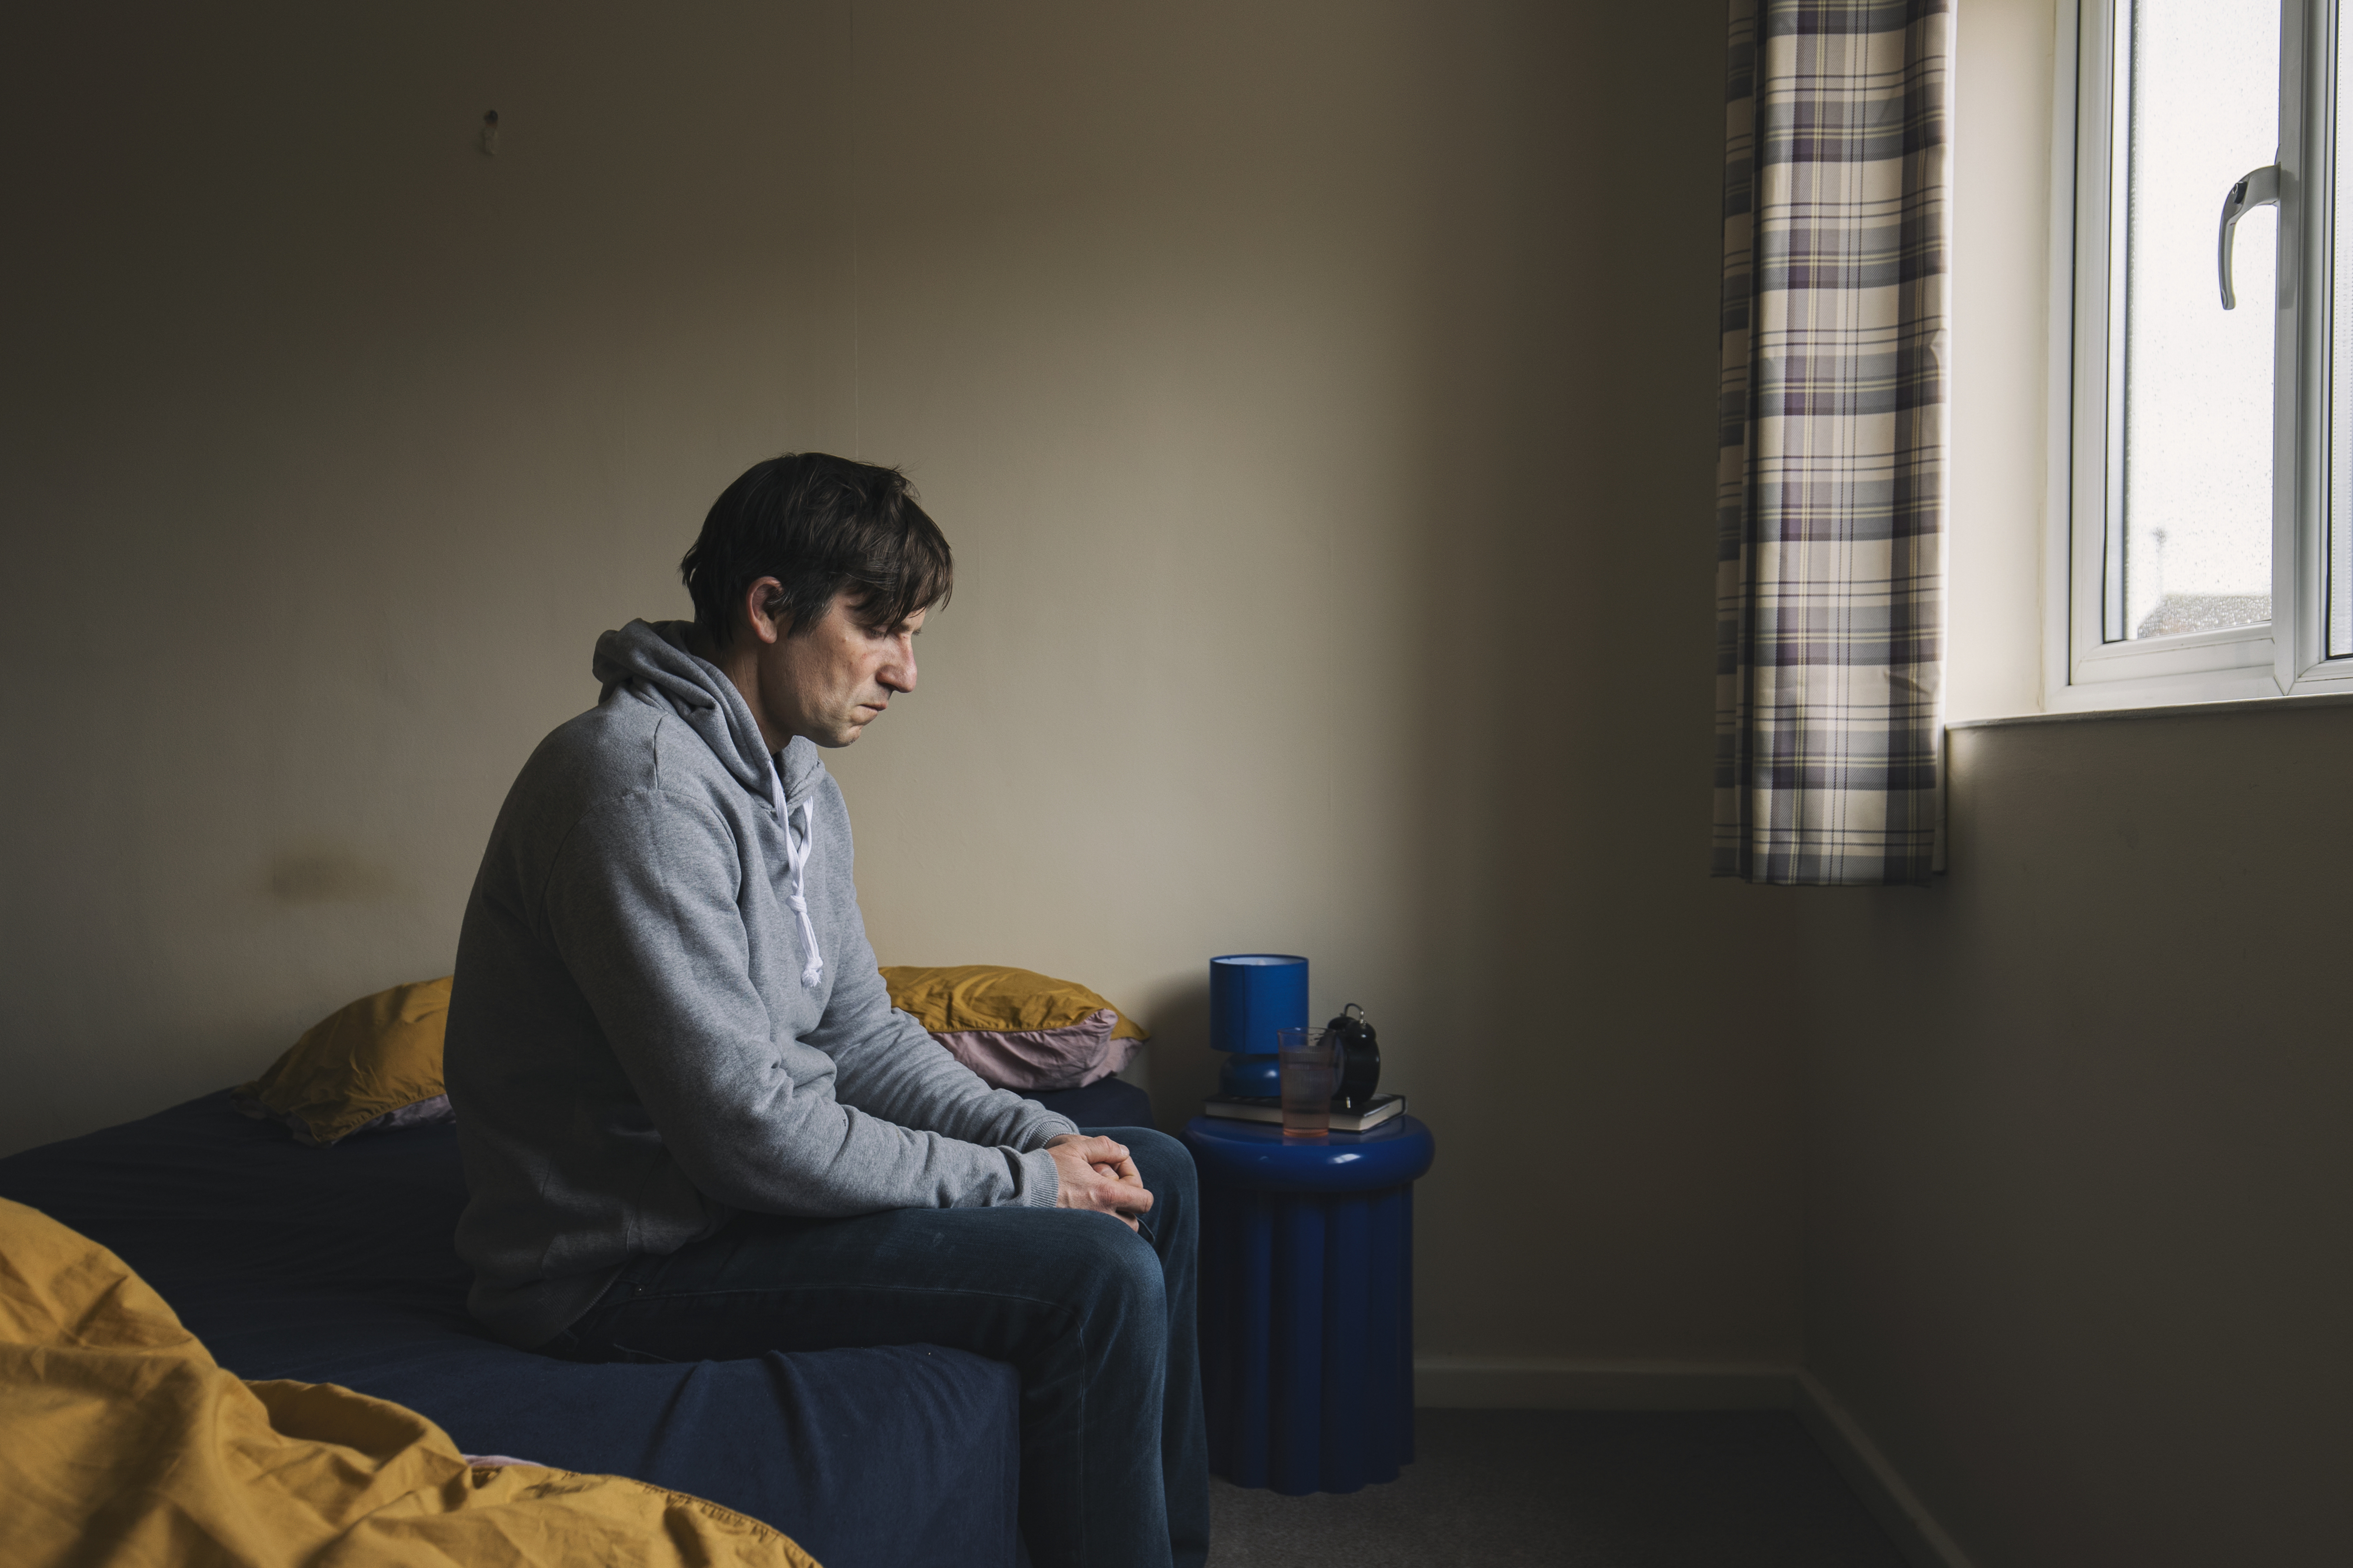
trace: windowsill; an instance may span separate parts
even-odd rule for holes
[[[1947,731],[2001,727],[2178,717],[2189,713],[2220,713],[2353,705],[2353,692],[2320,692],[2248,699],[2186,702],[2134,707],[2099,708],[1955,721],[1943,726]]]

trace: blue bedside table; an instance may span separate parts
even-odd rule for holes
[[[1198,1305],[1210,1471],[1240,1486],[1268,1487],[1281,1493],[1347,1492],[1392,1479],[1412,1457],[1411,1185],[1433,1163],[1435,1139],[1420,1121],[1405,1116],[1363,1133],[1332,1132],[1326,1142],[1286,1141],[1276,1125],[1198,1116],[1183,1131],[1202,1183]]]

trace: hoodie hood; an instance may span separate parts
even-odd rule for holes
[[[607,699],[617,688],[626,688],[639,700],[665,705],[703,741],[729,773],[750,793],[765,801],[771,796],[771,762],[761,732],[739,690],[718,668],[688,650],[691,622],[647,623],[640,618],[598,637],[591,667]],[[818,748],[805,737],[795,737],[776,760],[786,801],[795,805],[807,799],[825,773]]]

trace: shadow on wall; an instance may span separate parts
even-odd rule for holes
[[[1223,1057],[1208,1048],[1208,984],[1205,975],[1198,980],[1176,984],[1147,997],[1147,1016],[1152,1022],[1153,1037],[1146,1049],[1145,1085],[1154,1097],[1155,1118],[1159,1130],[1175,1137],[1198,1110],[1201,1100],[1215,1092]]]
[[[288,851],[274,858],[266,870],[265,884],[269,896],[280,902],[293,905],[367,901],[398,894],[404,890],[397,877],[388,866],[333,847],[314,847]]]

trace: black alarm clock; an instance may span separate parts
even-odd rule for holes
[[[1380,1058],[1376,1032],[1361,1005],[1351,1003],[1326,1026],[1337,1037],[1338,1080],[1335,1102],[1343,1110],[1355,1110],[1368,1102],[1376,1093],[1380,1069]]]

